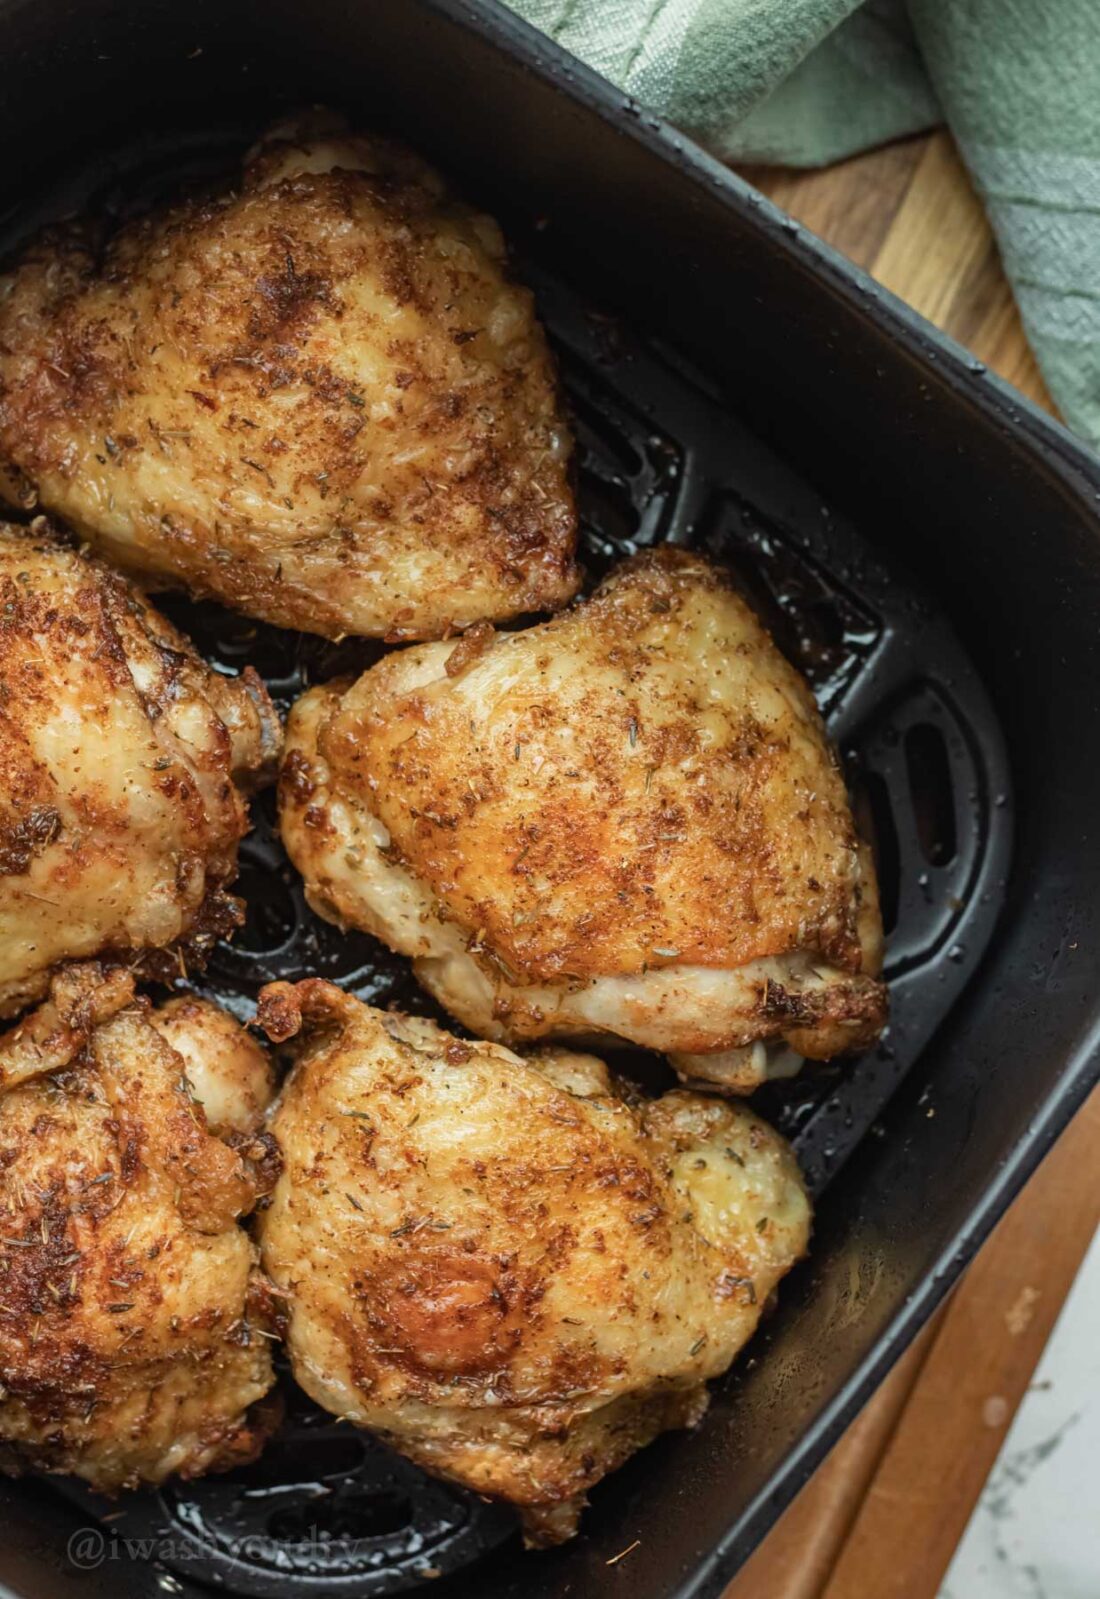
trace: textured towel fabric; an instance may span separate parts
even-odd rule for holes
[[[945,120],[955,136],[988,209],[1029,336],[1052,394],[1071,427],[1100,447],[1100,0],[823,0],[508,0],[515,10],[639,100],[657,110],[724,157],[813,167]]]

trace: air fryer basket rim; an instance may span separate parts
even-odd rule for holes
[[[639,114],[620,92],[494,0],[417,0],[417,6],[481,37],[648,152],[678,173],[684,184],[701,186],[738,214],[746,228],[768,235],[770,247],[796,262],[928,371],[949,385],[968,407],[1012,437],[1030,469],[1053,474],[1087,508],[1096,529],[1095,501],[1100,498],[1100,461],[1063,427],[995,376],[980,371],[962,348],[815,236],[793,226],[781,211],[715,159],[655,115]],[[756,1495],[676,1588],[676,1599],[711,1599],[805,1481],[934,1309],[1100,1075],[1100,1013],[1094,1009],[1091,1029],[1082,1029],[1074,1049],[1067,1053],[1040,1109],[1001,1166],[990,1174],[966,1221],[940,1251],[935,1265],[793,1446],[777,1478]],[[20,0],[0,0],[0,29],[20,6]],[[8,1493],[0,1487],[0,1505]]]

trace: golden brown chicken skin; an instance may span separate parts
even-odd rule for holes
[[[0,1039],[0,1469],[13,1474],[28,1469],[74,1473],[104,1492],[232,1466],[255,1455],[275,1417],[261,1402],[275,1382],[254,1247],[239,1224],[274,1180],[277,1161],[271,1139],[246,1115],[232,1147],[212,1134],[186,1073],[185,1058],[168,1044],[147,1001],[135,999],[131,977],[93,964],[69,968],[54,979],[50,999]],[[186,1021],[189,1053],[201,1058],[212,1034],[221,1064],[207,1074],[227,1098],[233,1074],[255,1072],[260,1049],[237,1027],[235,1063],[225,1016],[198,1003]]]
[[[234,680],[209,671],[186,642],[125,580],[60,542],[39,522],[31,530],[0,524],[0,1015],[9,1015],[45,993],[51,969],[60,961],[109,953],[134,964],[181,942],[190,948],[169,963],[197,958],[239,919],[238,904],[225,890],[236,874],[237,845],[248,824],[243,789],[273,769],[281,733],[263,685],[252,671]]]
[[[118,564],[156,585],[182,586],[278,624],[330,636],[438,637],[472,622],[558,606],[574,592],[576,520],[566,473],[570,448],[550,356],[528,292],[510,281],[496,223],[452,199],[436,173],[405,149],[322,118],[273,130],[251,155],[240,180],[219,197],[179,205],[124,226],[101,247],[87,226],[52,233],[35,244],[0,286],[0,483],[13,501],[58,513]]]
[[[280,791],[283,838],[319,915],[369,931],[414,960],[418,978],[466,1027],[487,1037],[511,1042],[557,1036],[621,1039],[668,1052],[683,1073],[744,1090],[760,1079],[766,1042],[784,1041],[800,1054],[820,1059],[870,1042],[883,1025],[886,993],[880,981],[881,926],[869,856],[856,837],[844,783],[811,695],[751,611],[716,569],[696,555],[668,547],[627,561],[588,600],[548,623],[509,635],[478,627],[457,642],[425,645],[389,655],[357,680],[311,689],[291,712]]]
[[[806,1249],[810,1210],[796,1165],[784,1142],[747,1109],[681,1091],[644,1104],[627,1101],[598,1059],[551,1050],[524,1060],[499,1045],[462,1042],[429,1022],[378,1012],[319,979],[263,990],[259,1018],[274,1039],[293,1038],[298,1058],[270,1124],[283,1153],[284,1171],[259,1222],[263,1265],[289,1303],[288,1345],[296,1378],[320,1405],[365,1427],[430,1471],[520,1507],[529,1544],[553,1544],[574,1534],[587,1489],[661,1432],[693,1423],[706,1409],[706,1381],[723,1372],[752,1332],[772,1288]]]
[[[231,1015],[205,1000],[189,994],[170,999],[151,1012],[149,1019],[160,1035],[181,1058],[190,1091],[202,1106],[208,1127],[216,1137],[233,1141],[236,1135],[248,1135],[262,1128],[268,1107],[275,1095],[275,1076],[268,1053],[256,1043]]]

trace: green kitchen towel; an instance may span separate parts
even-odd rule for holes
[[[822,165],[880,142],[947,121],[987,206],[1027,331],[1049,387],[1067,422],[1094,445],[1100,447],[1100,0],[816,0],[508,0],[515,10],[630,94],[676,123],[723,157],[804,166]]]

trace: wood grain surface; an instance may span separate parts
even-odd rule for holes
[[[1007,1213],[948,1302],[897,1365],[847,1433],[726,1591],[724,1599],[934,1599],[1100,1218],[1100,1093],[1098,1089]],[[746,167],[744,175],[804,224],[832,243],[1038,403],[1054,408],[1027,344],[987,221],[948,133],[940,132],[875,151],[825,171],[806,173]]]

